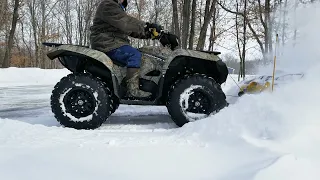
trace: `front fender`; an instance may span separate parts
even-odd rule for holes
[[[167,74],[166,73],[169,67],[173,60],[174,60],[179,57],[188,57],[200,59],[211,61],[215,61],[216,62],[220,60],[221,60],[214,52],[212,53],[208,53],[199,51],[184,49],[178,49],[174,51],[173,51],[167,59],[167,60],[163,67],[163,74]]]

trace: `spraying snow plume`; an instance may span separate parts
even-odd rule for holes
[[[226,108],[219,113],[202,121],[188,124],[182,131],[184,135],[187,132],[199,132],[199,137],[210,142],[217,142],[224,138],[224,143],[232,147],[242,141],[258,147],[263,147],[272,151],[283,154],[277,162],[257,174],[256,179],[260,180],[265,179],[318,179],[320,166],[320,136],[318,132],[320,131],[320,113],[319,108],[320,96],[319,92],[320,86],[320,53],[319,48],[320,36],[318,31],[320,27],[320,23],[317,23],[320,18],[320,3],[307,5],[297,10],[296,23],[298,32],[295,47],[293,41],[288,42],[286,46],[281,48],[281,54],[278,58],[277,70],[280,70],[286,73],[305,73],[304,78],[288,84],[283,85],[276,89],[274,93],[265,93],[258,95],[246,95],[240,99],[237,103]],[[261,67],[259,73],[271,75],[273,66]],[[290,25],[292,27],[293,18]]]
[[[320,17],[320,3],[312,3],[298,6],[296,12],[292,11],[288,11],[288,29],[290,29],[291,34],[291,38],[286,42],[285,46],[278,47],[277,52],[277,70],[280,72],[294,73],[298,73],[302,72],[305,73],[311,68],[315,66],[320,63],[320,54],[319,47],[320,37],[319,33],[320,25],[319,23],[317,23]],[[260,67],[259,72],[261,74],[271,74],[273,66],[273,64],[266,67]],[[293,34],[296,29],[297,34],[295,38]]]

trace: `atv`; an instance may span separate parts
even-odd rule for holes
[[[199,120],[205,118],[218,112],[222,109],[227,106],[226,97],[220,85],[226,81],[228,74],[228,69],[226,65],[218,56],[221,52],[205,51],[197,51],[178,48],[178,42],[174,35],[168,32],[162,31],[159,39],[161,46],[150,47],[146,46],[138,49],[142,54],[142,58],[140,72],[140,89],[144,91],[153,93],[150,97],[144,98],[133,98],[126,95],[126,67],[125,65],[112,60],[104,53],[86,46],[68,44],[48,43],[46,42],[42,44],[53,48],[47,54],[50,60],[58,59],[63,66],[72,72],[60,80],[55,86],[51,96],[51,108],[55,117],[60,124],[66,127],[77,129],[95,129],[100,127],[116,111],[120,104],[135,105],[149,105],[166,106],[171,117],[177,126],[182,127],[187,123]]]

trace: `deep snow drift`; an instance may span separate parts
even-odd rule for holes
[[[300,10],[297,22],[300,30],[297,45],[293,48],[288,46],[281,49],[285,53],[279,57],[278,69],[286,72],[305,73],[304,78],[279,87],[272,93],[265,93],[258,95],[246,95],[219,113],[207,119],[188,124],[184,128],[177,129],[166,115],[166,110],[162,107],[122,106],[113,117],[113,121],[94,131],[80,131],[64,128],[58,125],[52,116],[48,104],[53,85],[68,72],[63,70],[36,70],[11,68],[0,71],[0,148],[0,177],[5,180],[36,179],[78,179],[107,179],[118,180],[131,179],[189,179],[246,180],[250,179],[259,180],[281,180],[285,179],[296,180],[306,179],[313,180],[319,179],[320,175],[320,115],[319,106],[320,96],[318,92],[320,85],[320,53],[317,47],[319,40],[317,22],[320,17],[319,4]],[[228,79],[227,84],[222,86],[226,92],[235,87],[232,80]],[[145,124],[127,121],[116,123],[120,119],[144,119]],[[24,103],[33,108],[30,113],[19,115],[24,107]],[[263,67],[260,72],[270,74],[272,67]],[[144,112],[152,116],[143,117]],[[1,111],[11,108],[7,106],[12,106],[11,111]]]
[[[288,84],[284,84],[276,89],[274,93],[266,93],[258,95],[247,95],[242,98],[235,104],[225,109],[218,114],[205,120],[190,124],[179,131],[185,135],[189,132],[199,132],[199,138],[213,143],[222,139],[233,139],[238,143],[240,138],[254,146],[265,148],[274,152],[283,154],[274,164],[258,173],[254,178],[258,180],[307,179],[319,179],[320,175],[319,169],[320,169],[320,105],[320,96],[319,92],[320,86],[320,54],[319,47],[320,37],[318,31],[320,27],[317,22],[320,17],[320,3],[298,9],[297,16],[297,27],[299,27],[298,36],[296,44],[293,48],[290,41],[286,47],[280,47],[283,54],[278,57],[277,69],[283,72],[290,73],[305,73],[304,78]],[[260,67],[260,74],[269,75],[272,73],[272,66]]]

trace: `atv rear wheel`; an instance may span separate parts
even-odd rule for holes
[[[66,127],[77,129],[95,129],[101,126],[109,117],[112,113],[112,109],[113,105],[112,102],[110,89],[104,85],[101,81],[94,77],[88,74],[71,74],[66,77],[62,78],[60,82],[56,84],[51,97],[51,105],[52,111],[60,124]]]
[[[169,94],[169,98],[167,104],[168,111],[172,118],[175,123],[180,127],[181,127],[187,123],[199,120],[207,117],[217,112],[223,108],[227,105],[226,97],[219,84],[215,80],[204,75],[197,75],[199,74],[189,76],[177,82],[171,89]]]

